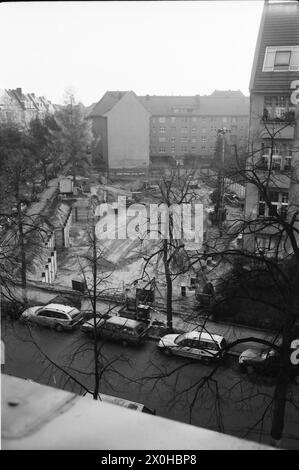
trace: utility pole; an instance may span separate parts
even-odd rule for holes
[[[218,195],[215,209],[216,219],[218,223],[220,235],[221,237],[223,233],[222,230],[222,225],[225,218],[224,190],[224,174],[225,154],[226,134],[232,131],[226,127],[218,129],[218,134],[221,138],[222,143],[221,156],[221,161],[219,170],[218,175]]]

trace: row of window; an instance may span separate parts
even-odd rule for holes
[[[200,132],[204,134],[208,131],[204,127],[199,129],[197,128],[192,127],[191,132],[192,135],[197,134],[197,132]],[[164,134],[168,132],[167,131],[166,127],[159,127],[158,131],[160,134]],[[179,129],[182,134],[188,134],[188,127],[182,127]],[[237,126],[232,126],[231,131],[232,135],[237,133]],[[173,126],[170,129],[172,133],[176,133],[177,132],[177,128]],[[152,128],[152,133],[155,134],[157,133],[157,129],[154,125]],[[218,128],[210,127],[210,131],[216,132]],[[244,132],[244,129],[241,125],[240,130],[240,132]]]
[[[151,119],[153,123],[158,122],[162,124],[163,123],[169,122],[174,123],[178,122],[178,121],[182,123],[189,123],[190,121],[195,123],[200,122],[207,122],[207,120],[211,121],[212,123],[222,125],[219,123],[226,123],[230,122],[233,124],[237,124],[237,121],[247,122],[249,118],[231,117],[224,116],[220,118],[219,117],[215,118],[211,117],[191,117],[193,118],[185,117],[180,117],[180,118],[172,116],[161,116],[159,117],[152,117],[152,119]]]
[[[182,142],[188,142],[190,139],[186,136],[184,136],[180,138],[181,143]],[[165,137],[159,137],[159,142],[166,142],[169,140]],[[201,138],[201,142],[205,143],[207,141],[207,137],[206,136],[202,136]],[[176,138],[174,137],[172,137],[169,139],[171,143],[175,143],[176,142]],[[192,138],[191,141],[193,143],[197,143],[198,141],[198,139]]]
[[[196,153],[198,150],[198,148],[194,146],[191,147],[191,149],[187,146],[181,146],[180,151],[180,152],[187,153],[191,151],[191,153]],[[159,153],[166,153],[166,147],[162,146],[160,146],[159,149]],[[176,148],[173,144],[170,149],[171,153],[175,153],[177,149]],[[205,145],[201,145],[201,150],[207,150],[207,146]],[[214,151],[214,147],[210,147],[210,151]]]

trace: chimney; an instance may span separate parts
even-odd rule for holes
[[[22,96],[22,88],[16,88],[16,91],[18,95]]]

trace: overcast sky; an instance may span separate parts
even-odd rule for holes
[[[57,103],[62,102],[64,91],[68,86],[73,86],[82,102],[87,105],[99,100],[106,90],[133,90],[137,94],[177,94],[182,95],[209,94],[215,89],[239,89],[247,95],[254,52],[263,5],[262,0],[252,1],[207,1],[149,2],[33,2],[0,4],[0,88],[13,88],[20,87],[25,91],[43,95]]]

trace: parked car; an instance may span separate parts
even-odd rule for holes
[[[37,306],[31,307],[25,310],[21,315],[21,319],[27,322],[53,328],[57,331],[70,330],[74,328],[82,321],[83,315],[79,309],[69,306],[58,304],[53,303],[45,306]]]
[[[121,398],[110,395],[106,395],[101,393],[98,396],[98,402],[103,401],[101,402],[112,404],[123,407],[140,412],[141,412],[154,415],[156,414],[154,410],[152,410],[141,403],[135,402]],[[83,396],[87,398],[93,399],[93,397],[92,393],[89,393],[85,392]]]
[[[169,355],[173,354],[192,358],[209,362],[217,357],[217,358],[221,358],[225,347],[226,347],[226,341],[222,336],[205,332],[191,331],[191,332],[180,334],[169,334],[161,338],[157,346],[166,354]]]
[[[139,345],[145,337],[148,329],[148,325],[142,322],[114,315],[107,318],[99,318],[96,328],[96,336],[108,339],[119,341],[124,345],[133,344]],[[94,330],[94,325],[93,318],[82,325],[81,330],[90,336],[93,337],[95,333]]]
[[[242,370],[245,371],[250,367],[254,370],[259,372],[268,373],[274,373],[277,369],[279,354],[276,350],[272,348],[258,347],[247,349],[240,354],[239,359],[239,365]]]

